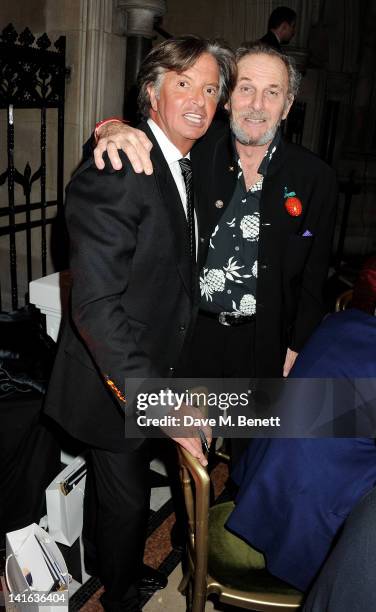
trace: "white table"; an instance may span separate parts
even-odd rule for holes
[[[31,282],[29,286],[30,303],[34,304],[46,317],[46,327],[48,335],[55,341],[57,340],[63,311],[66,309],[70,285],[70,274],[68,270],[63,272],[55,273],[38,279]]]

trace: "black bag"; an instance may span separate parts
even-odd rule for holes
[[[38,522],[44,511],[44,490],[60,469],[60,445],[42,415],[42,405],[55,355],[55,342],[45,333],[39,312],[34,308],[29,306],[12,313],[0,313],[0,499],[0,535],[12,530],[24,527],[32,522]]]
[[[33,397],[39,397],[44,394],[51,371],[55,354],[55,343],[44,331],[39,312],[31,306],[26,307],[11,313],[0,313],[0,401],[22,396]]]

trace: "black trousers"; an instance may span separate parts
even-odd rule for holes
[[[93,448],[89,451],[87,480],[85,490],[84,513],[84,527],[83,531],[87,566],[99,576],[105,588],[105,592],[101,599],[104,609],[113,612],[132,612],[139,609],[137,591],[134,583],[139,578],[144,551],[150,503],[150,487],[149,464],[150,459],[149,442],[145,441],[138,449],[129,452],[117,453]]]
[[[179,377],[205,378],[241,378],[254,377],[255,373],[255,321],[236,326],[223,326],[218,320],[211,318],[200,312],[189,344],[185,349],[178,370]]]
[[[28,399],[22,399],[14,396],[7,399],[2,398],[0,405],[0,537],[1,544],[5,538],[5,533],[11,531],[23,528],[31,523],[38,522],[45,513],[45,489],[60,471],[60,445],[50,421],[41,416],[42,403],[40,398]],[[19,502],[22,494],[22,503]]]
[[[190,343],[185,349],[177,372],[178,377],[197,378],[255,378],[255,320],[238,326],[224,326],[217,320],[209,317],[203,313],[199,313]],[[247,438],[231,439],[231,458],[234,465],[239,459],[250,442]],[[203,379],[201,384],[205,384]]]

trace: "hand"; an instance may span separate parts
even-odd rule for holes
[[[173,440],[184,448],[199,461],[202,466],[207,466],[208,462],[202,450],[201,440],[199,436],[198,429],[201,429],[204,433],[208,442],[209,448],[212,440],[211,428],[203,423],[202,423],[200,427],[197,425],[184,425],[184,416],[190,416],[196,419],[204,419],[202,412],[197,408],[183,404],[178,411],[173,410],[170,414],[171,416],[175,416],[180,419],[180,425],[169,427],[162,427],[163,431]],[[183,437],[180,435],[184,433]]]
[[[286,354],[285,360],[283,368],[283,377],[288,377],[290,371],[293,366],[298,355],[298,353],[288,348]]]
[[[107,151],[111,164],[115,170],[119,170],[123,167],[118,153],[118,149],[122,149],[126,154],[135,172],[140,173],[144,172],[150,176],[153,172],[153,167],[150,158],[150,152],[152,148],[152,144],[144,132],[140,130],[118,122],[109,122],[98,128],[98,142],[94,152],[94,158],[96,166],[100,170],[104,169],[103,153]]]

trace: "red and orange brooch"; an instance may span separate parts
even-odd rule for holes
[[[284,189],[285,204],[285,208],[287,212],[290,216],[296,217],[301,215],[303,209],[301,200],[297,197],[295,191],[288,192],[286,186]]]

